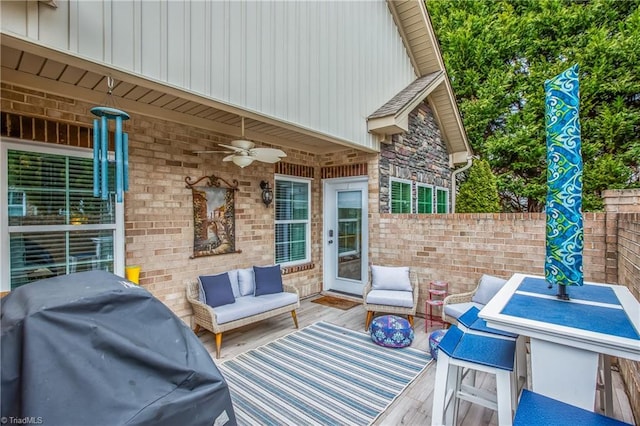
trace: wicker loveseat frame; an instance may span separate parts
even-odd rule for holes
[[[222,338],[222,333],[233,329],[289,312],[293,319],[295,327],[298,328],[298,323],[296,313],[296,309],[300,306],[298,289],[289,285],[283,285],[283,292],[295,293],[298,297],[296,303],[290,304],[284,306],[232,321],[221,324],[217,323],[216,318],[215,309],[199,300],[199,285],[198,281],[187,283],[186,294],[187,300],[191,304],[193,311],[193,317],[192,324],[194,328],[194,332],[197,333],[203,328],[213,333],[215,337],[216,349],[216,358],[220,358]]]

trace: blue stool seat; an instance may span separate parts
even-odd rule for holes
[[[575,425],[588,426],[604,425],[609,426],[628,425],[628,424],[597,413],[591,412],[524,389],[522,392],[514,420],[514,425],[533,426],[537,425],[546,426],[550,425],[565,426],[563,425],[571,426]]]
[[[494,337],[489,335],[465,333],[453,324],[448,330],[438,345],[438,357],[432,409],[432,425],[456,425],[459,401],[463,400],[495,410],[498,414],[498,423],[502,426],[511,425],[517,398],[514,372],[516,345],[516,340],[498,336]],[[464,371],[480,371],[494,375],[496,380],[496,393],[492,395],[476,387],[474,383],[463,383]]]
[[[380,346],[398,348],[410,346],[414,338],[414,331],[408,320],[394,315],[386,315],[374,319],[371,324],[369,329],[372,341]]]
[[[516,379],[515,384],[517,387],[517,392],[524,387],[527,381],[527,374],[526,353],[525,338],[521,337],[516,334],[490,327],[488,327],[486,321],[478,316],[480,311],[477,307],[471,307],[463,314],[458,318],[458,322],[460,329],[471,334],[482,334],[492,336],[499,336],[508,339],[512,339],[516,341],[516,363],[515,367],[516,371]]]
[[[476,307],[472,307],[458,318],[458,322],[465,327],[470,330],[472,330],[491,334],[504,336],[515,339],[518,338],[518,335],[513,333],[493,328],[487,326],[486,321],[478,317],[478,313],[481,311]]]
[[[479,335],[470,334],[466,334],[453,325],[442,339],[439,345],[439,350],[445,352],[452,358],[506,370],[513,370],[514,366],[515,341],[511,340],[492,338]]]

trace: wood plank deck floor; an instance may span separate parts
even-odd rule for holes
[[[375,422],[375,425],[395,426],[400,425],[431,425],[432,400],[435,377],[436,364],[434,361],[394,402]],[[241,353],[268,343],[295,331],[291,315],[283,315],[224,333],[223,338],[221,358],[217,362],[232,358]],[[302,300],[297,314],[300,328],[306,327],[320,320],[355,330],[364,331],[365,312],[361,305],[348,310],[333,308],[311,302],[316,296]],[[460,424],[466,426],[497,425],[497,416],[494,411],[464,402],[460,406]],[[630,424],[634,423],[632,412],[619,374],[614,371],[612,375],[614,391],[613,399],[614,405],[614,417]],[[416,317],[415,326],[415,340],[411,346],[428,352],[428,332],[425,332],[425,319]],[[205,332],[200,334],[200,339],[215,360],[215,345],[212,333]],[[478,379],[484,388],[495,391],[495,380],[490,376],[479,372]],[[437,323],[429,332],[441,327]]]

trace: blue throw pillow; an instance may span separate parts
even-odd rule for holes
[[[216,275],[200,276],[199,279],[204,298],[203,302],[212,307],[216,307],[234,303],[235,301],[229,276],[227,272]]]
[[[273,265],[275,266],[263,267],[253,266],[255,277],[255,289],[254,296],[258,296],[268,294],[280,293],[283,292],[282,274],[281,273],[280,265]]]

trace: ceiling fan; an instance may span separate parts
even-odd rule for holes
[[[280,149],[270,148],[256,148],[254,142],[244,139],[244,117],[241,117],[241,139],[231,140],[230,145],[222,144],[217,144],[228,150],[210,151],[195,151],[196,154],[203,153],[224,153],[231,154],[223,158],[223,162],[227,162],[231,161],[235,164],[242,168],[250,165],[253,161],[257,161],[269,163],[275,163],[281,160],[281,157],[286,157],[286,153]]]

